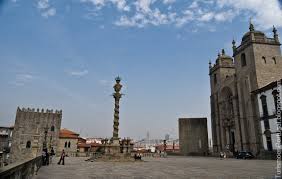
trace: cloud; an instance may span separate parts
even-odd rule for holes
[[[87,11],[91,10],[85,13],[84,17],[91,20],[95,20],[98,14],[102,14],[104,8],[110,8],[114,7],[117,11],[114,15],[115,21],[112,23],[117,26],[132,27],[142,28],[148,26],[172,25],[179,28],[185,26],[190,25],[194,26],[199,23],[204,23],[208,25],[212,25],[215,23],[224,23],[231,22],[235,19],[249,19],[252,15],[253,21],[258,28],[263,30],[271,28],[273,24],[278,27],[282,27],[282,15],[281,2],[278,0],[196,0],[188,1],[166,0],[79,0],[80,3],[85,4]],[[35,0],[37,9],[41,12],[42,17],[46,18],[57,15],[56,9],[50,2],[56,0]]]
[[[217,0],[217,5],[222,8],[231,8],[235,9],[239,11],[249,11],[253,13],[253,18],[255,22],[259,27],[259,28],[266,29],[271,28],[273,24],[279,27],[282,27],[282,11],[281,6],[278,0],[249,0],[236,0],[236,2],[233,0]]]
[[[21,74],[17,74],[15,78],[15,80],[10,82],[11,85],[20,86],[24,86],[25,84],[30,82],[35,79],[35,76],[34,76],[30,74],[25,73]]]
[[[69,72],[69,75],[73,76],[80,77],[87,75],[89,73],[88,70],[83,70],[81,71],[73,71]]]
[[[177,0],[163,0],[163,3],[166,4],[171,4],[175,2]]]
[[[50,4],[49,0],[37,0],[37,7],[40,12],[42,16],[42,17],[46,18],[56,15],[56,9],[50,5]]]
[[[80,2],[84,3],[88,3],[92,4],[95,8],[99,10],[100,9],[101,9],[108,4],[112,4],[115,5],[118,10],[123,11],[130,11],[130,7],[127,5],[126,0],[80,0]]]

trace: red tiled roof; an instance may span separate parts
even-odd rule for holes
[[[90,143],[91,147],[98,147],[102,145],[98,143],[91,143],[91,145]]]
[[[78,143],[77,147],[78,145],[78,148],[84,148],[97,147],[101,146],[101,144],[97,143],[85,144],[87,143]]]
[[[90,148],[90,145],[85,143],[81,143],[76,146],[79,148]]]
[[[67,129],[61,129],[60,132],[59,137],[61,138],[65,138],[78,139],[79,138],[79,134],[76,133]]]

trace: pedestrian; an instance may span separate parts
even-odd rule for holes
[[[45,150],[46,156],[45,157],[46,165],[49,165],[49,156],[50,156],[48,152],[48,151],[47,147]]]
[[[65,152],[63,148],[60,158],[60,159],[58,163],[60,166],[61,162],[62,160],[62,165],[64,165],[65,157]]]
[[[222,159],[224,156],[223,152],[220,152],[220,158]]]
[[[45,166],[46,164],[46,152],[43,148],[42,153],[42,165]]]
[[[53,147],[51,148],[50,159],[50,164],[52,163],[52,159],[54,155],[55,157],[55,153]]]

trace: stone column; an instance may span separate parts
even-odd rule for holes
[[[119,102],[122,95],[120,92],[120,91],[122,87],[121,83],[120,85],[121,78],[119,77],[118,77],[114,80],[116,80],[116,84],[114,86],[115,93],[113,93],[113,96],[115,100],[114,116],[113,133],[113,143],[116,140],[120,139],[119,138],[118,131],[119,133]]]

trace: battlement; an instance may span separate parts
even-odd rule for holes
[[[42,107],[41,111],[38,107],[35,111],[35,108],[22,108],[18,107],[17,110],[17,112],[28,112],[41,113],[56,114],[62,114],[62,110],[58,110],[48,109],[44,110]]]

